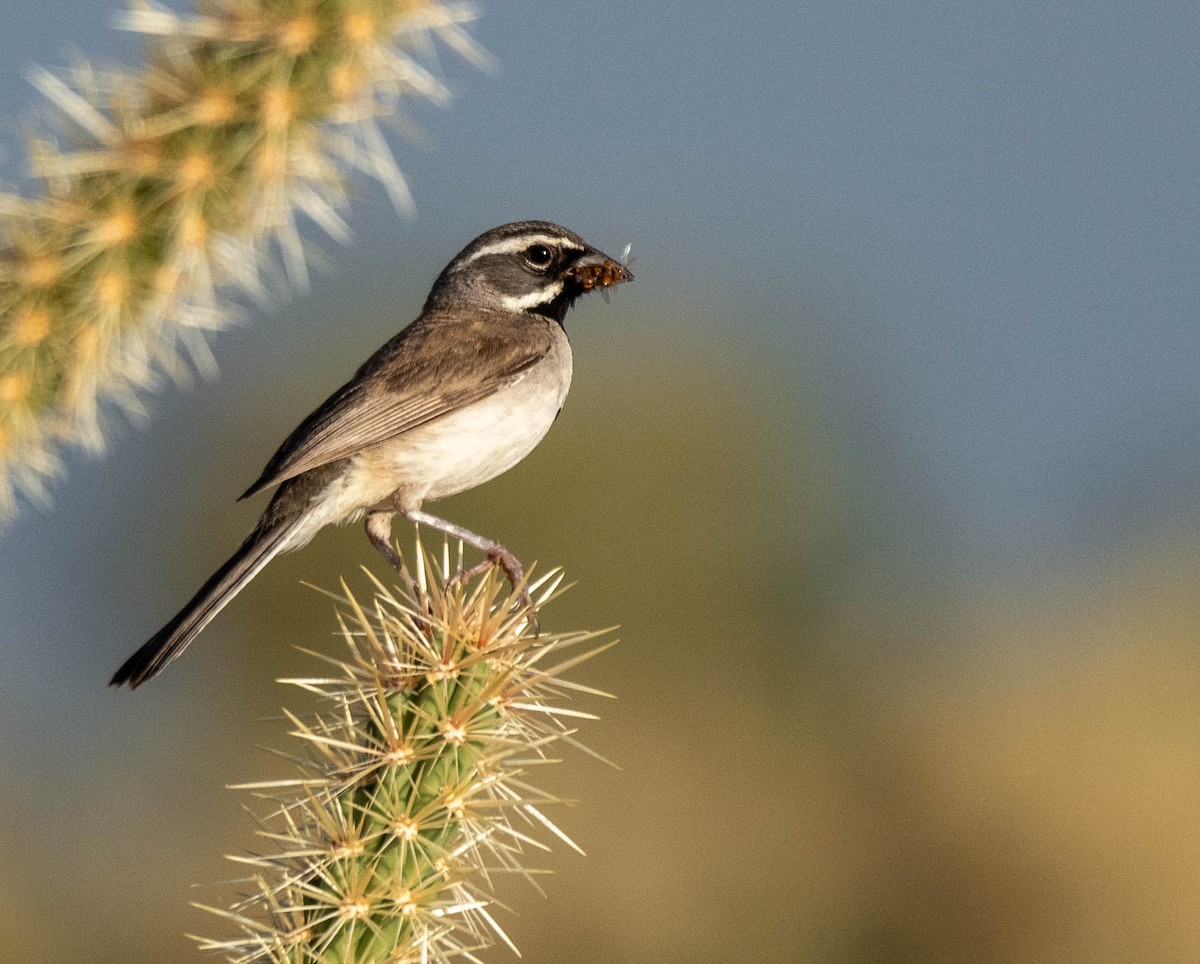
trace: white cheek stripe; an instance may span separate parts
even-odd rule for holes
[[[574,243],[565,241],[562,237],[548,234],[536,234],[532,233],[504,239],[486,246],[474,252],[467,258],[457,263],[457,267],[462,267],[482,257],[497,254],[510,254],[522,252],[532,244],[542,243],[552,248],[561,248],[565,250],[582,252],[585,250]]]
[[[539,290],[520,296],[503,296],[498,299],[500,304],[509,311],[524,311],[550,302],[562,292],[564,285],[563,281],[557,281]]]

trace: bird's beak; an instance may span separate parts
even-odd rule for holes
[[[602,289],[633,280],[633,276],[626,264],[617,261],[599,251],[592,250],[580,257],[565,273],[567,277],[576,280],[585,292],[597,287]]]

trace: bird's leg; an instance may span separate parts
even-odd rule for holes
[[[535,636],[540,632],[536,608],[524,579],[524,570],[518,559],[501,544],[440,518],[424,512],[419,509],[410,508],[400,510],[408,520],[431,527],[478,549],[486,555],[487,561],[457,574],[450,580],[451,584],[463,581],[481,573],[488,565],[495,565],[502,569],[527,612],[529,625]]]
[[[365,522],[365,530],[368,538],[374,546],[399,573],[407,575],[407,570],[400,555],[393,544],[391,536],[392,530],[392,511],[373,511],[367,514]]]
[[[427,606],[417,581],[407,567],[392,540],[392,511],[373,511],[367,514],[365,525],[367,537],[375,547],[394,568],[408,581],[414,603]]]

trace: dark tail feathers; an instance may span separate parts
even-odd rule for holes
[[[125,662],[109,681],[112,686],[128,685],[131,690],[158,674],[189,645],[207,624],[256,574],[281,549],[284,539],[293,526],[288,520],[274,526],[256,528],[237,551],[203,586],[179,613]]]

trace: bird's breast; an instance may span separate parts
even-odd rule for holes
[[[403,490],[414,504],[455,494],[485,482],[512,468],[535,448],[551,427],[566,398],[572,372],[570,348],[564,335],[551,352],[508,384],[487,397],[409,431],[400,436],[366,450],[354,458],[350,475],[361,479],[365,488],[377,490],[375,502],[385,502],[396,490]]]

